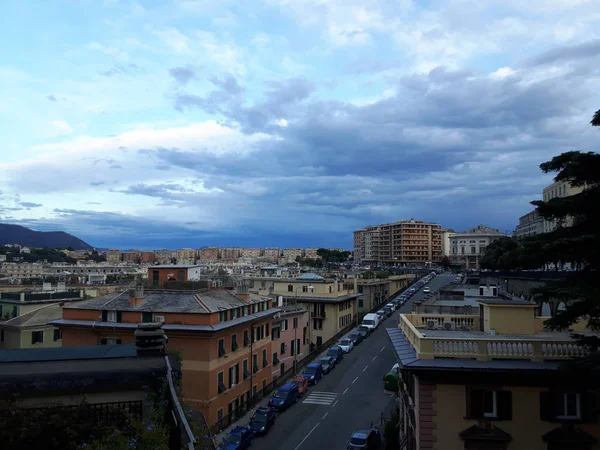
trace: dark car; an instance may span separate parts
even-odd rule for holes
[[[335,360],[336,364],[342,361],[344,353],[343,349],[339,346],[333,346],[328,349],[326,356],[329,356],[335,358]]]
[[[322,366],[320,362],[311,362],[303,369],[302,376],[307,380],[310,385],[316,385],[323,375],[323,370]]]
[[[352,340],[353,341],[353,345],[356,346],[360,344],[363,340],[364,339],[361,333],[357,331],[354,331],[348,335],[348,338]]]
[[[275,408],[280,411],[284,410],[288,408],[297,402],[299,396],[299,392],[297,384],[292,383],[286,383],[276,390],[273,395],[269,402],[269,406]]]
[[[263,435],[267,434],[271,427],[275,424],[276,416],[276,412],[273,408],[267,407],[259,407],[254,414],[250,420],[249,426],[253,431],[256,435]]]
[[[352,433],[351,438],[348,444],[348,450],[378,450],[381,445],[381,436],[379,431],[373,428],[364,428],[362,429],[357,429]]]
[[[254,440],[254,433],[249,426],[236,426],[231,430],[229,434],[222,443],[219,447],[219,450],[244,450],[249,448],[252,444]]]
[[[385,306],[383,309],[384,312],[386,316],[390,316],[391,315],[393,311],[392,311],[391,307]]]
[[[360,327],[355,330],[358,334],[359,332],[363,339],[363,340],[366,339],[369,333],[369,330],[365,327]]]
[[[324,374],[328,374],[335,366],[336,365],[336,361],[334,357],[330,356],[325,356],[320,359],[320,362],[322,366]]]
[[[385,313],[381,310],[377,311],[376,313],[380,321],[383,319],[385,314],[383,314]]]

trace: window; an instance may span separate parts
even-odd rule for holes
[[[273,361],[273,365],[279,364],[279,360],[278,355],[277,353],[273,353],[272,359]]]
[[[120,345],[122,342],[122,340],[120,339],[113,338],[110,338],[106,339],[106,345]]]
[[[32,338],[31,342],[33,346],[33,344],[43,343],[44,341],[44,332],[43,330],[41,331],[33,331],[32,334]]]
[[[233,334],[235,335],[232,335],[232,338],[231,351],[236,351],[239,347],[238,343],[237,342],[237,334]]]
[[[511,420],[512,416],[512,391],[505,391],[489,389],[473,389],[467,392],[467,414],[468,418],[475,419],[504,420]]]
[[[477,247],[473,246],[471,248],[471,254],[476,254],[476,248]]]
[[[296,353],[295,345],[295,341],[293,340],[290,342],[291,346],[291,356],[294,356]]]
[[[254,354],[253,356],[252,354],[253,373],[255,373],[259,371],[258,360],[258,354]]]
[[[358,306],[361,307],[365,306],[364,305],[364,302],[362,298],[359,298],[358,302]]]
[[[280,348],[280,352],[283,356],[285,354],[286,350],[286,345],[285,343],[281,343]]]
[[[291,285],[288,285],[288,292],[293,292],[294,290],[293,285],[289,284]]]
[[[302,292],[308,292],[308,287],[306,286],[302,286]]]
[[[576,420],[584,422],[595,422],[594,401],[594,395],[590,393],[572,392],[540,392],[540,416],[542,420],[551,422]]]
[[[268,366],[267,350],[266,349],[263,349],[262,354],[262,364],[263,368]]]
[[[249,336],[249,332],[248,330],[244,330],[244,346],[248,346],[250,343]]]
[[[145,323],[149,323],[153,322],[153,313],[151,312],[142,312],[142,322]]]
[[[3,329],[1,330],[0,331],[0,342],[4,342],[4,329]]]
[[[286,319],[281,322],[281,331],[284,331],[288,330],[288,320]]]
[[[329,286],[328,290],[329,288],[329,293],[332,293],[333,291],[333,290],[332,286]]]
[[[62,340],[62,331],[59,329],[54,329],[53,332],[53,340],[55,341]]]
[[[246,358],[243,362],[243,378],[244,380],[250,377],[251,374],[250,373],[248,369],[248,361]]]
[[[262,387],[263,391],[266,390],[267,385],[267,381],[268,380],[264,379],[262,381]]]
[[[580,394],[573,392],[566,392],[559,395],[558,414],[557,418],[564,419],[579,419],[581,415]]]
[[[265,337],[269,337],[269,331],[270,329],[269,324],[265,324]]]
[[[218,394],[220,394],[226,391],[228,389],[227,388],[224,383],[224,371],[223,373],[222,371],[217,374],[218,381]]]
[[[238,383],[239,379],[239,364],[235,364],[229,368],[229,388],[233,388]]]
[[[280,338],[280,328],[273,328],[272,331],[272,340],[275,340]]]
[[[221,357],[225,355],[226,354],[225,347],[224,339],[219,339],[218,344],[218,356]]]
[[[222,322],[227,321],[227,312],[225,311],[219,311],[219,322]]]
[[[217,412],[217,419],[219,422],[223,420],[224,412],[223,408],[220,408]]]
[[[293,318],[293,327],[294,329],[298,328],[298,318]]]

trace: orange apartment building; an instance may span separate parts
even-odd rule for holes
[[[168,338],[168,349],[180,350],[182,359],[182,377],[184,398],[191,406],[204,414],[210,424],[216,423],[228,415],[249,398],[272,382],[272,350],[270,324],[278,310],[272,307],[271,299],[260,295],[217,290],[180,291],[158,290],[138,290],[81,301],[63,308],[62,319],[51,322],[62,330],[63,347],[111,344],[130,344],[134,342],[134,332],[140,322],[160,322]]]
[[[180,264],[176,265],[156,265],[148,267],[148,282],[152,288],[162,288],[166,283],[170,281],[187,282],[200,280],[201,272],[201,266],[195,265],[187,265]]]
[[[217,247],[206,247],[208,248],[203,248],[199,251],[200,259],[200,260],[205,261],[214,261],[218,260],[220,251],[221,250]]]

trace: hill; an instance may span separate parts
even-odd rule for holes
[[[0,245],[9,244],[17,244],[23,246],[38,248],[54,248],[65,249],[70,247],[75,250],[90,250],[94,248],[82,240],[68,233],[59,231],[53,232],[41,232],[32,230],[18,225],[4,224],[0,224]]]

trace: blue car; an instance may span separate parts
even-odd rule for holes
[[[310,385],[316,385],[323,376],[323,368],[321,362],[312,362],[305,367],[301,375],[307,380]]]
[[[219,450],[241,450],[248,449],[253,443],[255,434],[251,428],[247,426],[237,426],[231,430],[229,434],[222,443],[219,447]]]
[[[278,411],[282,411],[288,408],[297,402],[299,395],[299,391],[298,386],[294,383],[286,383],[276,390],[269,402],[269,406],[278,410]]]

